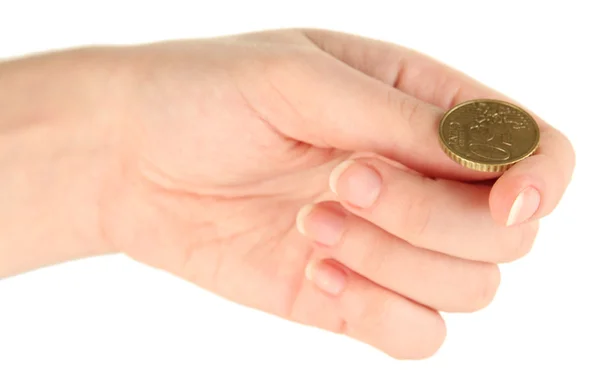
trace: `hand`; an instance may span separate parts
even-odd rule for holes
[[[342,333],[372,345],[397,358],[424,358],[436,352],[445,337],[444,322],[437,311],[468,312],[480,309],[491,301],[499,283],[498,263],[514,260],[526,254],[533,244],[539,219],[553,210],[569,182],[574,164],[573,150],[566,137],[542,121],[540,152],[500,175],[481,174],[460,167],[445,156],[437,144],[437,123],[445,110],[458,102],[479,97],[507,98],[423,55],[386,43],[333,32],[288,30],[193,41],[168,42],[116,50],[113,56],[127,75],[127,81],[109,82],[115,99],[103,100],[103,110],[118,122],[109,128],[116,139],[114,164],[103,184],[100,207],[102,230],[113,247],[140,261],[182,277],[233,301],[269,312],[291,320]],[[495,183],[472,183],[500,176]]]

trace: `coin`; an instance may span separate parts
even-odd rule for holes
[[[445,113],[439,125],[439,139],[444,152],[453,160],[465,167],[479,171],[488,172],[502,172],[534,153],[539,144],[539,128],[533,117],[520,107],[504,101],[488,99],[476,99],[459,104]]]

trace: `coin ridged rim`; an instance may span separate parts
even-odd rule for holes
[[[539,126],[531,114],[522,108],[509,102],[493,99],[479,98],[465,101],[456,105],[447,111],[443,116],[439,124],[438,133],[438,137],[444,153],[457,163],[467,168],[478,171],[487,172],[501,172],[508,169],[518,162],[530,156],[535,153],[539,146],[540,136]],[[442,129],[447,118],[456,110],[466,105],[478,103],[478,102],[502,104],[515,109],[521,112],[531,119],[535,132],[534,143],[529,151],[517,158],[505,162],[487,163],[470,160],[454,152],[446,142],[442,134]]]

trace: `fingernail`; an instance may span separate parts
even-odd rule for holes
[[[314,204],[310,204],[303,206],[298,212],[296,218],[296,225],[298,230],[301,234],[306,235],[305,222],[306,217],[311,213],[314,207]]]
[[[377,199],[381,191],[382,179],[378,172],[368,166],[358,163],[352,159],[341,163],[331,172],[329,182],[331,190],[338,195],[340,199],[360,208],[367,208],[373,205]]]
[[[299,232],[319,243],[325,245],[332,246],[338,243],[343,233],[346,217],[344,213],[339,211],[322,207],[315,209],[316,205],[312,204],[300,209],[296,218],[296,224]]]
[[[305,274],[308,280],[313,282],[317,287],[329,294],[334,295],[339,295],[345,287],[347,278],[345,273],[339,268],[326,261],[315,261],[308,264],[305,271]]]
[[[528,187],[520,192],[513,204],[509,213],[506,225],[510,226],[524,222],[529,219],[535,214],[539,207],[541,198],[539,193],[534,187]]]

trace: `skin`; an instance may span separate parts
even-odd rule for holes
[[[444,111],[463,100],[486,97],[514,101],[420,53],[380,41],[322,30],[279,30],[202,40],[164,42],[140,46],[81,48],[26,57],[0,63],[0,233],[0,277],[7,277],[49,265],[89,256],[123,252],[138,261],[170,272],[228,299],[298,322],[345,334],[402,360],[430,357],[442,344],[446,331],[440,312],[473,312],[490,304],[500,281],[498,264],[522,258],[532,246],[540,219],[554,210],[570,180],[574,165],[573,149],[564,135],[536,117],[541,129],[540,151],[502,174],[479,173],[459,166],[446,157],[437,145],[437,124]],[[515,198],[528,187],[540,196],[539,202],[507,226]]]

